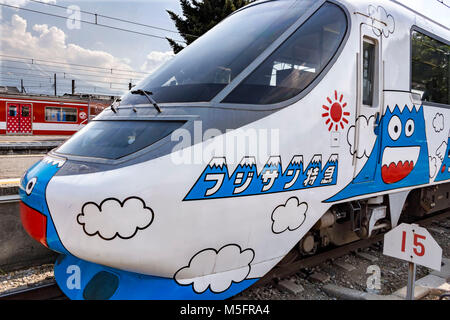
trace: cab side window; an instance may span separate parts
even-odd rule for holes
[[[450,45],[442,42],[417,31],[412,31],[412,61],[411,88],[412,92],[420,94],[422,98],[422,101],[426,101],[441,104],[450,104],[450,68],[449,64],[450,60]]]
[[[228,103],[261,104],[272,104],[287,100],[297,95],[313,82],[327,65],[336,53],[343,39],[347,29],[347,20],[344,12],[337,5],[326,3],[302,25],[251,74],[235,89],[227,96],[223,102]]]

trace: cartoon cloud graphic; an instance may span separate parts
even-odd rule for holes
[[[359,160],[365,157],[367,158],[369,157],[373,149],[376,140],[376,136],[374,132],[374,127],[375,117],[371,116],[368,120],[365,116],[361,116],[356,119],[356,124],[350,127],[347,133],[347,141],[350,147],[350,154],[353,155],[355,154],[355,144],[354,146],[355,138],[355,128],[358,127],[360,128],[360,145],[357,149],[357,154],[356,156]]]
[[[443,142],[442,142],[440,146],[437,148],[436,153],[435,153],[438,158],[442,161],[443,161],[445,156],[446,156],[447,150],[447,142],[445,141]]]
[[[194,291],[200,294],[204,292],[209,288],[213,293],[220,293],[226,291],[232,284],[241,282],[247,278],[251,269],[250,265],[254,258],[255,254],[252,249],[248,249],[242,250],[240,246],[235,244],[229,244],[217,250],[211,248],[202,250],[194,255],[190,260],[188,265],[182,268],[175,273],[174,278],[179,285],[186,286],[192,285]]]
[[[392,15],[387,13],[387,11],[381,6],[376,7],[369,4],[368,12],[371,19],[372,17],[372,22],[373,32],[379,37],[382,33],[387,39],[390,34],[394,33],[395,29],[395,21]]]
[[[153,210],[147,206],[143,200],[137,197],[129,197],[122,202],[114,198],[109,198],[104,200],[98,205],[93,202],[84,203],[81,212],[77,217],[77,222],[82,226],[85,233],[90,236],[98,236],[105,240],[112,240],[117,237],[124,239],[129,239],[135,236],[138,231],[145,229],[150,226],[153,221],[154,215]]]
[[[436,154],[442,161],[441,167],[440,168],[436,176],[435,182],[436,181],[442,181],[450,179],[450,135],[447,142],[443,142],[436,152]]]
[[[433,157],[429,156],[430,164],[430,178],[434,178],[437,172],[437,161],[436,157]]]
[[[298,197],[292,197],[287,200],[285,204],[277,206],[272,213],[271,219],[273,220],[272,227],[272,231],[277,234],[283,233],[288,230],[293,231],[299,228],[303,224],[306,219],[306,213],[308,209],[308,206],[306,202],[300,203]]]
[[[444,130],[444,118],[443,114],[439,113],[437,113],[433,119],[433,122],[432,122],[435,132],[438,133]]]

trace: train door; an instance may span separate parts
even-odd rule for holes
[[[32,111],[32,104],[7,103],[6,132],[8,134],[32,134],[32,121],[31,117]]]
[[[374,27],[365,24],[361,24],[360,41],[360,49],[357,55],[357,106],[354,144],[356,148],[353,159],[354,169],[354,177],[358,176],[358,179],[353,182],[358,183],[365,183],[373,181],[375,173],[375,167],[371,170],[360,170],[367,162],[369,158],[378,160],[380,151],[375,146],[378,122],[382,114],[383,106],[383,73],[382,50],[382,33],[375,32]]]
[[[8,134],[12,134],[19,133],[20,129],[19,125],[20,123],[20,118],[19,114],[20,110],[20,105],[18,104],[12,103],[8,103],[7,106],[6,127],[6,133]]]

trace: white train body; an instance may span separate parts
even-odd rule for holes
[[[96,120],[110,123],[115,119],[129,120],[146,112],[142,119],[180,121],[180,128],[190,127],[194,133],[195,120],[203,120],[204,112],[223,112],[223,123],[239,123],[229,131],[176,151],[158,151],[162,154],[145,161],[146,148],[116,160],[68,152],[63,146],[27,172],[22,181],[23,216],[38,212],[46,216],[46,245],[66,255],[55,267],[56,278],[63,291],[71,298],[93,298],[83,290],[101,272],[115,274],[119,280],[108,280],[116,289],[107,298],[224,298],[243,290],[270,271],[318,222],[330,209],[350,203],[365,203],[367,198],[380,215],[369,215],[369,236],[381,220],[388,228],[396,225],[410,190],[444,183],[450,180],[448,150],[450,116],[449,101],[441,103],[442,97],[431,96],[430,100],[441,99],[438,103],[421,100],[427,94],[411,86],[412,36],[417,32],[449,46],[450,34],[448,22],[436,21],[393,1],[313,1],[305,12],[238,75],[208,102],[160,102],[161,114],[140,94],[138,103],[127,103],[127,97],[116,110],[107,109]],[[261,64],[300,27],[324,7],[340,10],[345,25],[327,32],[342,32],[337,48],[320,71],[304,88],[286,101],[256,104],[223,101],[237,99],[227,97]],[[224,142],[250,132],[257,133],[258,143],[265,143],[270,138],[280,143],[263,156],[259,149],[240,148]],[[72,273],[67,268],[75,264],[81,269],[81,288],[67,288]],[[243,120],[234,110],[241,108],[250,119],[253,112],[260,114],[252,121]],[[449,10],[436,1],[426,1],[435,10]],[[296,65],[297,77],[311,65]],[[264,1],[234,14],[267,5]],[[169,135],[154,144],[161,149]],[[89,126],[71,139],[80,139]],[[214,154],[206,156],[205,150],[214,150]],[[277,76],[284,77],[282,65]]]

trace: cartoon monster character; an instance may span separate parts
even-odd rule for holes
[[[366,163],[362,169],[350,184],[334,196],[324,202],[332,202],[367,194],[396,189],[429,183],[429,166],[427,140],[426,137],[424,115],[422,106],[418,108],[414,106],[411,110],[406,105],[401,111],[397,104],[392,112],[389,105],[384,115],[379,122],[375,130],[377,138],[371,153]]]
[[[21,220],[24,227],[30,236],[44,245],[53,250],[62,253],[68,254],[67,250],[65,249],[60,240],[54,225],[47,205],[46,196],[46,189],[49,182],[64,164],[65,160],[47,156],[45,158],[31,167],[24,175],[21,180],[19,192],[21,200],[20,205]]]

